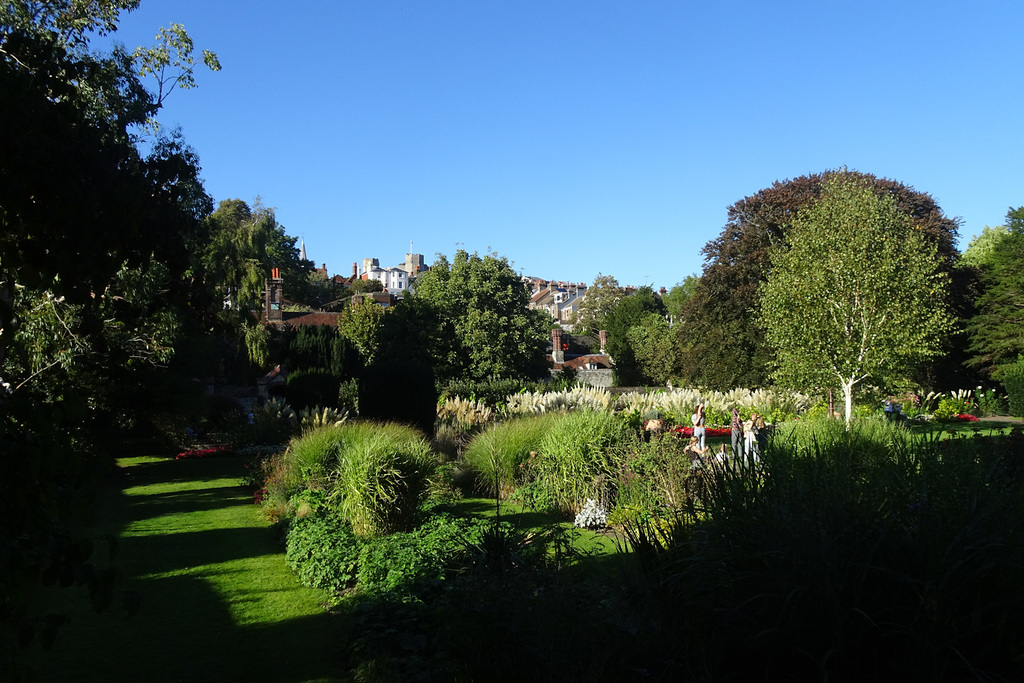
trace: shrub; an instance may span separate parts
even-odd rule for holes
[[[356,533],[362,536],[373,536],[411,529],[414,524],[418,507],[426,498],[429,478],[436,470],[437,464],[424,437],[412,427],[391,423],[358,422],[345,424],[331,431],[337,441],[337,465],[331,479],[331,501],[337,511],[351,523]]]
[[[526,482],[527,476],[524,466],[531,452],[537,452],[546,433],[559,416],[543,414],[506,421],[480,433],[469,443],[463,455],[465,463],[475,473],[478,487],[482,491],[505,498],[518,486]]]
[[[319,406],[336,407],[339,394],[340,378],[324,369],[295,370],[288,375],[286,388],[289,404],[298,410]]]
[[[978,410],[982,416],[1002,415],[1006,411],[1006,407],[1004,397],[1000,396],[995,390],[979,391],[977,396],[978,404]]]
[[[434,383],[433,371],[429,366],[405,362],[390,362],[368,367],[363,370],[358,383],[358,404],[361,418],[383,422],[395,422],[416,427],[424,434],[432,433],[436,417],[437,395]]]
[[[666,643],[680,644],[675,656],[703,664],[716,680],[967,680],[1014,680],[1020,677],[1019,644],[1024,636],[1024,618],[1018,608],[1024,598],[1024,547],[1007,541],[1024,533],[1019,443],[1013,451],[1013,439],[940,441],[909,437],[903,426],[876,421],[855,424],[848,432],[841,423],[826,421],[782,427],[763,457],[764,471],[735,476],[716,475],[708,490],[703,521],[675,526],[666,538],[646,533],[648,554],[637,552],[660,589],[658,598],[670,630],[664,636]]]
[[[1016,417],[1024,417],[1024,355],[1018,357],[1017,362],[1012,365],[1004,366],[999,373],[999,378],[1007,392],[1009,414]]]
[[[951,398],[941,398],[933,413],[934,418],[938,421],[947,422],[955,420],[955,416],[962,412],[962,407],[959,402]]]
[[[354,586],[358,575],[359,557],[363,542],[352,530],[351,525],[336,516],[327,514],[293,519],[289,527],[286,544],[286,561],[297,573],[303,584],[330,592],[337,593]]]
[[[440,398],[445,401],[457,397],[477,401],[495,410],[505,404],[509,396],[520,393],[525,389],[533,387],[534,383],[513,379],[491,379],[485,381],[455,380],[446,385],[440,392]]]
[[[629,513],[621,512],[612,518],[636,516],[646,517],[669,514],[674,510],[682,509],[693,496],[699,472],[691,469],[689,457],[684,452],[687,440],[672,432],[651,434],[648,441],[635,437],[625,440],[615,460],[614,484],[616,488],[615,509],[631,510]]]
[[[368,593],[389,593],[393,596],[409,594],[423,585],[442,580],[445,576],[462,567],[475,528],[487,523],[482,520],[473,520],[440,513],[434,515],[421,527],[413,531],[396,533],[377,538],[365,544],[360,553],[358,587]]]
[[[286,443],[298,430],[298,419],[296,413],[286,402],[278,398],[272,398],[254,412],[252,424],[239,424],[230,437],[236,447],[252,445],[278,445]]]

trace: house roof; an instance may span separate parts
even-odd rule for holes
[[[270,324],[281,325],[287,325],[295,327],[314,325],[321,325],[336,326],[340,313],[324,312],[298,312],[284,311],[282,314],[282,321],[272,321]],[[268,322],[262,315],[264,324]]]
[[[587,354],[566,359],[563,363],[555,363],[549,354],[548,358],[552,363],[552,367],[557,370],[566,367],[572,367],[578,370],[589,364],[593,364],[602,369],[612,369],[610,357],[606,354]]]

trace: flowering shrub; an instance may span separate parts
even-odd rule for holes
[[[582,510],[575,516],[574,526],[580,528],[595,529],[604,528],[607,524],[607,512],[599,505],[595,499],[587,499]]]
[[[977,416],[967,413],[954,415],[955,419],[965,422],[975,422],[979,420]]]
[[[178,453],[175,457],[176,460],[187,459],[220,457],[234,454],[232,450],[229,446],[217,446],[211,448],[195,450],[188,450]]]

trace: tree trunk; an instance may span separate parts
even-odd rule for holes
[[[842,381],[842,388],[844,393],[846,429],[849,431],[852,417],[852,390],[855,380]]]

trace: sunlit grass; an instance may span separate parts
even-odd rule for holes
[[[138,592],[142,608],[133,617],[115,607],[100,616],[93,612],[84,589],[48,590],[42,600],[69,617],[50,653],[38,653],[34,666],[40,680],[111,681],[243,680],[256,677],[277,681],[337,680],[328,620],[321,592],[302,587],[284,560],[283,550],[253,505],[251,495],[238,486],[243,471],[239,460],[174,461],[155,458],[132,458],[119,461],[127,486],[109,493],[98,518],[87,534],[113,533],[120,538],[120,553],[111,563],[125,575],[119,588]],[[96,561],[107,564],[106,551]]]

